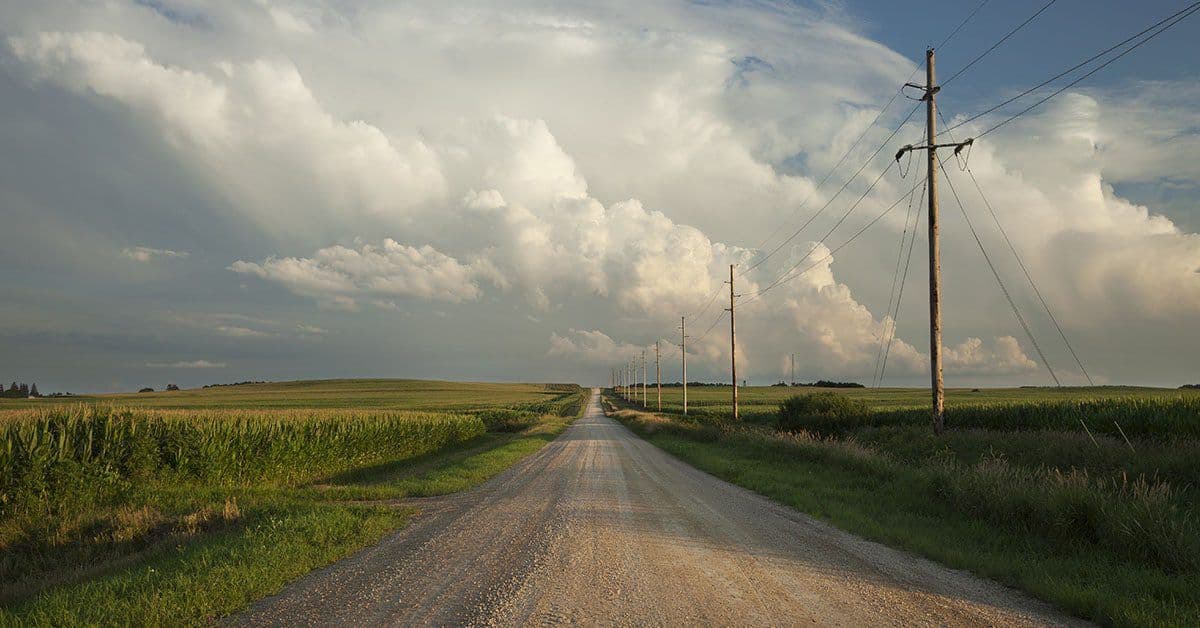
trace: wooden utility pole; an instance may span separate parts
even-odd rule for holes
[[[683,392],[683,415],[686,416],[688,412],[687,375],[686,366],[686,317],[681,317],[680,335],[681,341],[680,347],[681,351],[682,376]]]
[[[933,48],[927,50],[926,94],[927,114],[927,143],[930,148],[927,152],[928,220],[930,302],[930,349],[933,429],[937,435],[944,431],[944,385],[942,364],[940,248],[938,214],[936,136],[936,106],[935,59]]]
[[[940,165],[935,151],[939,148],[954,148],[956,153],[973,143],[973,137],[958,143],[936,144],[936,95],[940,88],[935,81],[935,56],[933,48],[926,51],[927,68],[925,86],[906,82],[906,86],[922,89],[925,93],[922,99],[926,102],[927,142],[925,146],[906,145],[896,155],[897,162],[908,151],[924,149],[927,153],[928,222],[929,261],[930,347],[932,406],[932,420],[934,432],[940,435],[944,430],[944,386],[942,362],[941,317],[941,280],[938,199],[936,173]]]
[[[647,385],[648,383],[646,361],[646,352],[644,348],[641,355],[642,369],[642,403],[644,410],[647,406]]]
[[[656,339],[655,348],[656,378],[657,398],[657,411],[661,412],[662,408],[661,374],[660,357],[660,342]]]
[[[731,263],[730,268],[730,306],[728,310],[730,314],[731,369],[732,385],[733,420],[737,421],[739,417],[738,404],[738,392],[736,362],[735,321],[734,309],[735,305],[734,280],[734,265]]]
[[[791,357],[791,363],[790,384],[793,388],[795,385],[795,353],[793,352],[790,357]]]
[[[628,400],[632,402],[635,398],[636,392],[636,374],[635,361],[631,360],[627,363],[628,379]]]

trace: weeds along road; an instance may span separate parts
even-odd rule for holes
[[[1006,588],[858,538],[699,471],[667,455],[602,414],[595,391],[585,416],[541,451],[472,492],[418,502],[423,511],[409,527],[350,558],[297,581],[277,595],[257,603],[235,621],[248,624],[489,625],[560,623],[643,625],[1036,625],[1077,623],[1040,603]]]

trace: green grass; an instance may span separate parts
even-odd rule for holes
[[[199,623],[238,609],[312,569],[347,555],[403,524],[413,511],[396,500],[465,490],[497,474],[550,441],[577,415],[587,392],[521,384],[492,398],[496,384],[476,390],[404,382],[401,387],[420,411],[396,410],[398,394],[393,389],[392,409],[263,410],[263,404],[278,400],[244,400],[251,410],[210,405],[200,410],[160,409],[112,410],[103,405],[66,414],[48,407],[11,413],[0,425],[0,467],[19,471],[0,481],[0,546],[0,624],[142,623]],[[485,431],[480,414],[504,407],[531,421],[523,431]],[[361,391],[372,387],[339,383],[336,387]],[[451,408],[455,413],[429,412],[430,407]],[[208,402],[226,404],[226,395]]]
[[[1130,436],[1135,452],[1120,437],[1059,429],[1052,420],[1041,430],[1026,422],[1020,429],[953,429],[936,438],[925,425],[870,425],[864,420],[823,439],[810,434],[778,434],[760,425],[733,426],[721,421],[683,421],[676,415],[659,416],[623,411],[618,416],[650,441],[695,466],[860,535],[1019,587],[1076,615],[1111,625],[1197,625],[1200,621],[1200,537],[1196,507],[1200,444],[1190,437]],[[1038,390],[1030,391],[1034,408],[1047,400]],[[876,397],[876,404],[889,408],[887,397]]]
[[[100,573],[81,582],[57,587],[0,611],[0,624],[49,626],[91,624],[164,625],[201,624],[244,607],[256,599],[277,592],[284,584],[312,570],[348,555],[405,523],[412,511],[382,506],[273,500],[264,500],[234,525],[199,539],[169,544],[131,566]]]

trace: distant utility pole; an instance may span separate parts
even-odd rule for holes
[[[641,353],[642,373],[642,400],[643,408],[647,408],[647,387],[646,352],[644,348]]]
[[[681,351],[682,374],[683,392],[683,415],[686,416],[688,412],[687,376],[686,365],[686,317],[681,317],[680,335],[681,341],[680,347]]]
[[[730,264],[730,277],[729,281],[730,289],[730,306],[728,310],[730,313],[730,328],[732,389],[733,417],[735,421],[739,419],[738,402],[738,392],[736,362],[735,321],[734,311],[735,305],[734,280],[734,265]]]
[[[897,162],[907,151],[925,150],[927,154],[928,221],[930,304],[930,349],[933,429],[936,434],[944,432],[944,386],[942,362],[941,317],[941,285],[938,201],[936,173],[938,169],[936,149],[954,147],[956,154],[973,142],[973,137],[959,143],[936,144],[936,95],[940,88],[935,82],[935,51],[931,48],[926,51],[927,68],[925,86],[907,83],[906,86],[923,90],[925,94],[922,98],[927,104],[927,143],[923,146],[905,145],[896,155]]]
[[[628,400],[633,401],[636,389],[636,381],[634,361],[630,360],[626,366],[628,373],[628,377],[627,396]]]
[[[795,353],[793,352],[790,357],[791,357],[791,364],[790,385],[794,387],[795,385]]]
[[[661,374],[660,357],[660,342],[656,339],[655,346],[656,380],[657,396],[657,411],[661,412],[662,408]]]

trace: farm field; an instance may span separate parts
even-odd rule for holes
[[[729,422],[729,387],[689,387],[689,417],[680,416],[681,389],[664,387],[664,413],[656,414],[609,395],[616,417],[661,448],[706,471],[858,534],[1021,588],[1069,612],[1107,625],[1196,625],[1200,619],[1200,401],[1197,391],[1139,388],[954,390],[947,396],[947,433],[936,437],[929,426],[927,391],[903,389],[752,388],[743,390],[742,422]],[[796,405],[786,422],[779,423],[779,403],[790,395],[818,395]]]
[[[1200,390],[1125,386],[1102,386],[1098,387],[971,388],[946,388],[946,407],[986,404],[1046,402],[1080,399],[1157,399],[1187,396],[1200,398]],[[739,387],[739,404],[742,411],[772,413],[782,400],[791,396],[813,392],[830,392],[862,400],[877,410],[928,409],[930,401],[929,388],[836,388],[764,386]],[[696,409],[704,415],[731,410],[731,391],[729,385],[717,386],[688,386],[689,411]],[[662,390],[664,411],[682,412],[682,386],[664,386]],[[656,401],[655,389],[652,384],[648,389],[648,398],[652,404]]]
[[[0,623],[55,625],[102,622],[117,616],[133,624],[196,623],[227,615],[310,570],[336,560],[404,525],[414,510],[394,500],[462,491],[496,474],[553,439],[578,413],[588,393],[573,385],[448,383],[404,380],[347,380],[238,386],[155,394],[74,397],[68,403],[16,401],[0,412]]]
[[[473,410],[490,407],[509,407],[515,404],[535,403],[561,394],[561,390],[553,390],[542,384],[507,384],[388,379],[355,379],[278,382],[258,384],[227,385],[167,392],[107,394],[35,399],[0,399],[0,409],[38,408],[58,404],[102,404],[133,408],[219,409],[338,408],[412,410]]]

